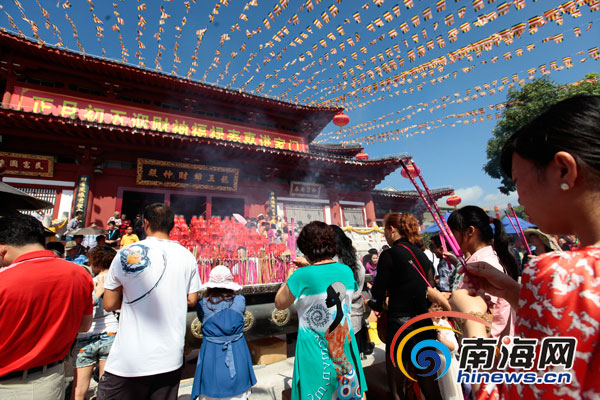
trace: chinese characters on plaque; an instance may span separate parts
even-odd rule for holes
[[[269,194],[269,217],[272,219],[276,217],[277,215],[277,207],[276,196],[274,191],[270,191]]]
[[[290,196],[295,197],[300,197],[319,198],[321,194],[321,190],[324,185],[312,183],[298,182],[292,181],[290,185]]]
[[[138,185],[201,189],[214,190],[229,191],[233,192],[237,191],[239,170],[235,168],[218,167],[195,164],[172,162],[138,158],[136,182]]]
[[[25,154],[0,152],[0,160],[5,160],[6,169],[5,174],[10,175],[18,175],[44,177],[53,177],[54,167],[54,158],[51,156],[45,156]]]
[[[78,177],[75,193],[75,197],[73,205],[73,209],[71,215],[74,215],[76,211],[83,211],[84,215],[83,221],[85,221],[86,216],[90,185],[90,177],[86,175],[82,175]]]

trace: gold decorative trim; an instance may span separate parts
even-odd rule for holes
[[[294,181],[290,181],[290,190],[289,195],[292,197],[316,198],[320,198],[324,187],[324,185],[322,184],[308,182]],[[295,192],[294,189],[295,187],[314,188],[318,189],[316,193],[299,192]]]
[[[273,309],[271,316],[271,319],[273,323],[277,326],[282,327],[289,323],[289,322],[291,318],[291,311],[287,308],[284,310]]]
[[[256,322],[256,318],[255,317],[250,311],[246,310],[244,313],[244,326],[243,331],[246,332],[253,328]]]
[[[24,171],[17,171],[11,170],[7,167],[4,173],[8,175],[20,175],[24,176],[47,177],[53,177],[54,169],[54,156],[46,156],[29,154],[0,152],[0,156],[30,159],[39,160],[43,160],[48,161],[48,172],[41,173],[33,171],[32,172]]]
[[[190,326],[190,330],[193,336],[199,339],[202,339],[203,335],[202,334],[201,328],[202,324],[197,317],[191,322]]]
[[[215,190],[236,192],[239,178],[239,169],[235,168],[219,167],[196,164],[171,162],[167,161],[138,158],[137,161],[137,165],[136,184],[140,185],[182,188],[190,188],[208,190]],[[156,181],[144,180],[143,177],[143,165],[152,165],[166,167],[186,168],[186,169],[202,171],[225,172],[234,174],[232,187],[227,186],[211,185],[184,183]]]

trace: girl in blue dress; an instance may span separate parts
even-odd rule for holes
[[[197,304],[197,315],[202,324],[203,343],[201,347],[194,379],[191,400],[228,400],[247,399],[251,392],[251,387],[256,384],[250,353],[243,335],[244,322],[245,300],[244,295],[237,295],[233,293],[242,287],[233,282],[233,276],[226,266],[220,265],[211,270],[209,280],[203,287],[206,291],[204,298]]]

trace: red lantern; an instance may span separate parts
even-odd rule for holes
[[[410,174],[410,176],[414,178],[420,174],[420,170],[419,168],[414,166],[411,164],[412,165],[407,165],[407,167],[405,170],[404,167],[401,171],[401,175],[405,178],[409,178],[408,177],[406,170],[408,170]]]
[[[451,206],[456,208],[457,205],[461,203],[462,199],[458,196],[455,195],[451,196],[446,200],[447,205]]]
[[[369,159],[369,157],[367,153],[361,152],[360,153],[356,155],[356,158],[361,161],[365,161]]]
[[[345,115],[343,111],[338,114],[336,114],[333,118],[333,123],[337,126],[341,128],[349,123],[350,119],[347,115]]]

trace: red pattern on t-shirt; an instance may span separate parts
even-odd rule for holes
[[[533,260],[523,272],[516,326],[516,335],[525,338],[536,338],[540,340],[547,336],[577,337],[577,345],[575,359],[572,371],[573,379],[570,385],[535,384],[527,385],[523,384],[485,385],[478,395],[478,400],[507,399],[600,399],[600,380],[597,375],[600,370],[600,246],[596,245],[569,252],[553,252]],[[562,370],[557,367],[544,370],[558,372]]]

